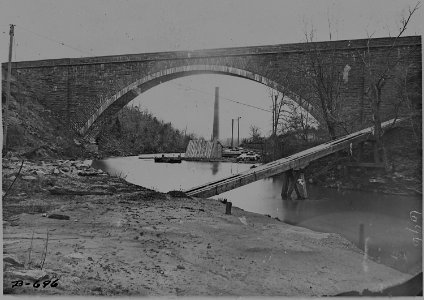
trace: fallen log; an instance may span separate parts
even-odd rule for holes
[[[114,194],[110,191],[82,190],[76,190],[58,187],[57,188],[56,186],[50,189],[49,188],[49,192],[54,195],[112,195]]]

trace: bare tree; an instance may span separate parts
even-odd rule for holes
[[[396,71],[394,82],[396,88],[398,101],[393,104],[393,110],[395,113],[395,118],[398,118],[402,107],[406,107],[406,114],[408,117],[409,125],[411,129],[416,149],[421,153],[422,147],[422,102],[421,81],[420,74],[414,74],[411,70],[411,65],[401,66]]]
[[[289,81],[289,74],[286,74],[285,80],[286,84],[282,90],[276,90],[272,88],[268,88],[269,95],[272,103],[271,112],[272,110],[272,127],[271,138],[273,153],[273,160],[277,159],[278,137],[278,133],[281,132],[281,125],[284,118],[284,114],[291,113],[286,108],[285,104],[289,101],[287,97],[290,92],[289,90],[290,86]]]
[[[343,69],[338,62],[340,59],[340,54],[334,49],[322,51],[314,42],[314,29],[312,28],[309,32],[305,32],[305,36],[307,44],[306,57],[305,64],[301,65],[299,70],[304,80],[304,85],[306,88],[305,93],[311,97],[315,98],[320,106],[323,120],[324,121],[331,139],[337,138],[337,127],[346,128],[344,125],[345,119],[342,113],[342,102],[341,95],[343,79]]]
[[[395,69],[399,64],[408,54],[404,55],[399,55],[394,59],[392,54],[394,49],[398,42],[398,40],[404,33],[413,15],[420,7],[419,1],[413,8],[409,8],[407,16],[402,18],[399,31],[392,44],[388,49],[385,55],[377,57],[371,52],[370,45],[372,39],[372,35],[368,37],[367,49],[362,53],[358,52],[364,67],[366,75],[368,88],[365,92],[366,98],[370,103],[372,114],[372,119],[374,126],[374,136],[377,150],[376,152],[378,161],[382,160],[388,170],[387,152],[383,142],[382,136],[383,134],[381,126],[381,106],[384,99],[383,94],[383,90],[387,83],[389,81],[394,78],[393,73]],[[380,65],[384,65],[384,68],[380,69],[376,67],[377,62]],[[382,153],[382,157],[380,157],[380,152]]]
[[[313,124],[315,124],[313,117],[304,109],[296,103],[292,101],[288,101],[287,106],[291,113],[284,116],[284,120],[282,123],[285,132],[295,131],[299,133],[301,138],[306,141],[308,140],[308,134]],[[305,100],[300,100],[303,101]]]
[[[249,129],[250,131],[250,136],[253,141],[259,140],[261,136],[260,128],[254,125],[250,125]]]

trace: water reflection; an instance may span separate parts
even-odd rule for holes
[[[422,270],[422,219],[420,213],[422,209],[422,201],[420,197],[410,197],[394,195],[387,195],[355,191],[340,191],[308,185],[309,198],[304,200],[282,200],[281,194],[284,177],[282,175],[258,181],[212,198],[226,198],[235,206],[249,211],[276,217],[285,222],[317,231],[339,233],[362,249],[367,242],[368,255],[376,260],[402,271],[413,273]],[[232,175],[249,169],[251,165],[222,162],[196,162],[184,161],[180,164],[155,164],[153,159],[138,159],[138,157],[128,157],[126,158],[116,158],[93,162],[93,167],[100,168],[108,172],[122,176],[126,176],[126,180],[135,184],[165,192],[172,190],[184,190],[217,179]]]
[[[236,174],[249,169],[251,165],[222,162],[206,162],[184,161],[179,164],[155,163],[151,155],[143,155],[141,160],[138,156],[126,157],[120,157],[101,160],[93,161],[92,166],[106,171],[111,174],[125,178],[129,182],[160,191],[161,192],[167,192],[171,190],[182,190],[206,183],[214,179],[222,178]],[[171,156],[167,153],[166,156]]]
[[[211,165],[212,175],[216,175],[218,173],[219,167],[219,162],[212,162]]]

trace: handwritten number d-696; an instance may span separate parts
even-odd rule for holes
[[[58,285],[57,281],[60,279],[58,278],[52,282],[50,286],[53,287],[57,287]]]
[[[45,287],[48,286],[51,282],[51,280],[47,280],[43,282],[43,288],[47,288]]]

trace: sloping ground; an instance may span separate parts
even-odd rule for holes
[[[25,154],[30,157],[84,157],[88,155],[80,146],[76,145],[73,139],[75,134],[65,125],[61,123],[53,116],[51,111],[45,108],[39,103],[34,94],[25,91],[23,83],[18,82],[12,77],[11,88],[11,98],[9,103],[8,140],[8,149],[18,155]],[[5,89],[2,92],[3,123],[5,118],[4,105],[6,100]],[[3,87],[5,85],[3,80]]]
[[[95,154],[87,152],[82,146],[75,144],[74,138],[80,139],[68,126],[67,120],[61,120],[53,115],[53,113],[39,102],[35,94],[30,93],[24,82],[19,82],[12,78],[11,85],[11,98],[9,104],[8,149],[18,155],[24,154],[30,158],[40,157],[61,158],[91,157]],[[170,123],[163,123],[147,112],[132,108],[125,107],[122,111],[121,123],[118,127],[115,119],[110,124],[106,124],[98,139],[99,143],[99,152],[101,156],[115,155],[120,156],[143,153],[164,152],[175,152],[182,150],[190,137],[186,137],[180,132],[172,127]],[[4,105],[6,100],[5,90],[2,89],[2,100]],[[5,86],[5,80],[2,80],[3,86]],[[5,113],[3,109],[3,118]]]
[[[205,199],[176,198],[127,184],[122,180],[103,175],[85,176],[76,175],[93,172],[80,164],[68,161],[62,163],[71,166],[67,171],[49,163],[26,163],[23,168],[23,175],[43,170],[44,175],[34,175],[37,179],[17,179],[16,186],[3,203],[3,211],[6,221],[3,225],[4,257],[5,266],[3,279],[4,293],[23,294],[101,295],[222,295],[309,296],[332,295],[350,291],[377,290],[408,280],[410,276],[370,260],[349,242],[336,234],[319,233],[286,224],[264,216],[233,208],[232,215],[225,215],[225,206],[218,201]],[[34,287],[34,282],[39,278],[44,283],[48,277],[60,278],[57,287]],[[53,195],[48,189],[56,191],[84,191],[85,195]],[[8,162],[6,170],[11,173],[19,167],[18,162]],[[43,212],[47,215],[58,214],[68,216],[69,220],[44,217]],[[22,279],[24,285],[12,287],[12,281]],[[91,195],[93,191],[106,191],[108,195]],[[13,178],[7,175],[4,183],[9,184]],[[34,186],[31,196],[24,192]],[[43,264],[43,253],[47,253]]]

